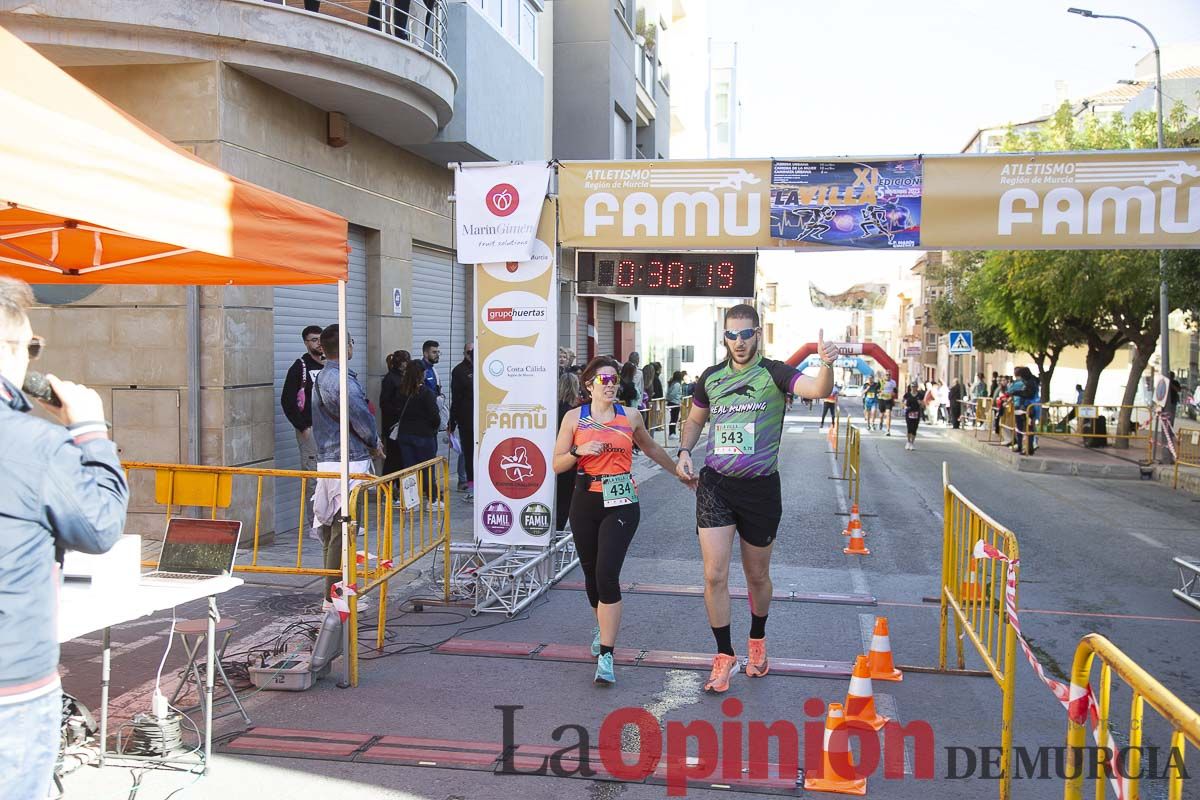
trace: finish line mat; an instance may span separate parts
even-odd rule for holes
[[[655,771],[641,780],[618,778],[608,771],[597,748],[589,748],[587,766],[593,774],[582,774],[579,748],[564,751],[564,746],[516,745],[508,759],[502,743],[264,727],[253,727],[219,743],[215,749],[222,754],[311,759],[401,766],[493,772],[499,781],[511,774],[536,775],[557,753],[561,776],[547,769],[544,776],[636,784],[666,785],[668,781],[666,760],[660,759]],[[778,764],[743,764],[742,775],[735,779],[687,779],[688,788],[740,791],[759,794],[797,796],[802,795],[803,769],[797,779],[780,777]],[[624,764],[633,765],[640,761],[640,751],[631,750],[620,753]],[[687,766],[696,766],[699,759],[689,756]],[[722,767],[717,763],[713,769],[714,777],[720,775]],[[752,772],[769,777],[749,777]]]
[[[437,654],[508,658],[579,663],[595,663],[589,646],[505,641],[479,640],[456,637],[440,645],[433,651]],[[625,666],[642,666],[705,671],[711,668],[713,655],[672,651],[644,650],[617,647],[614,652],[614,664]],[[770,675],[824,678],[845,678],[851,676],[852,666],[849,662],[808,659],[781,658],[772,656],[770,660]]]
[[[790,591],[773,593],[772,601],[868,606],[877,606],[877,600],[874,596],[866,594],[826,593],[807,593]],[[693,586],[666,584],[636,583],[621,584],[622,593],[680,596],[703,596],[705,589],[701,586]],[[551,588],[561,590],[583,591],[585,587],[584,582],[572,581],[561,581]],[[729,593],[732,598],[744,598],[748,596],[748,590],[744,587],[729,587]]]

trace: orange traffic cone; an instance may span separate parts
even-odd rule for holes
[[[961,584],[960,598],[964,600],[983,600],[983,593],[981,584],[977,578],[978,567],[976,558],[969,558],[969,570],[966,578]]]
[[[851,528],[849,546],[843,549],[844,554],[861,555],[869,555],[871,551],[866,548],[861,527],[861,526]]]
[[[804,787],[805,791],[820,791],[865,796],[866,792],[866,778],[855,776],[853,756],[849,747],[849,737],[844,732],[834,736],[845,723],[843,708],[841,704],[831,703],[828,710],[822,750],[822,764],[820,776],[805,774]],[[848,768],[851,774],[845,777],[834,769],[834,761],[831,757],[835,751],[838,755],[836,762],[844,770]]]
[[[842,532],[844,536],[851,536],[854,529],[861,529],[864,536],[866,531],[862,529],[861,520],[857,504],[851,506],[850,516],[850,520],[846,529]]]
[[[859,721],[879,731],[890,719],[878,714],[875,705],[867,656],[861,654],[856,657],[845,705],[846,721]]]
[[[902,672],[894,666],[892,656],[887,618],[880,616],[876,620],[868,660],[871,680],[901,681],[903,676]]]

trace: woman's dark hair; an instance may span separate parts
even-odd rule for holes
[[[682,383],[684,378],[684,371],[676,371],[669,380],[668,384]]]
[[[573,407],[578,405],[581,392],[579,379],[577,374],[573,372],[564,372],[559,376],[558,383],[558,402]]]
[[[584,387],[585,391],[587,386],[593,379],[599,370],[604,367],[610,367],[619,373],[623,372],[622,368],[616,360],[607,356],[598,356],[590,361],[585,367],[580,377],[581,383]]]
[[[619,369],[620,379],[626,382],[631,382],[636,381],[637,367],[631,363],[627,363]],[[613,363],[616,363],[614,359]]]
[[[397,390],[400,395],[407,397],[415,396],[424,382],[424,371],[421,369],[410,369],[406,368],[403,372]]]
[[[402,365],[408,363],[411,359],[410,353],[405,350],[397,350],[387,356],[386,361],[388,370],[396,370],[400,369]]]

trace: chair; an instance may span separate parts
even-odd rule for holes
[[[204,685],[197,662],[197,655],[204,659],[201,648],[205,647],[208,628],[208,619],[180,620],[175,626],[175,634],[179,636],[188,662],[183,678],[168,702],[173,706],[189,685],[195,687],[199,700],[198,708],[205,712],[205,697]],[[235,692],[225,672],[222,661],[233,631],[239,625],[238,621],[230,617],[223,617],[215,625],[215,634],[220,642],[214,644],[216,650],[215,663],[217,674],[214,678],[214,689],[217,677],[224,684],[229,696],[213,700],[214,713],[217,706],[232,703],[249,726],[251,721]],[[221,714],[213,714],[213,720],[235,713],[232,709]]]

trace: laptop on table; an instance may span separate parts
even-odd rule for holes
[[[169,520],[162,544],[157,569],[142,576],[142,583],[166,585],[175,584],[181,581],[198,581],[231,574],[243,523],[236,520],[219,520],[176,517]]]

